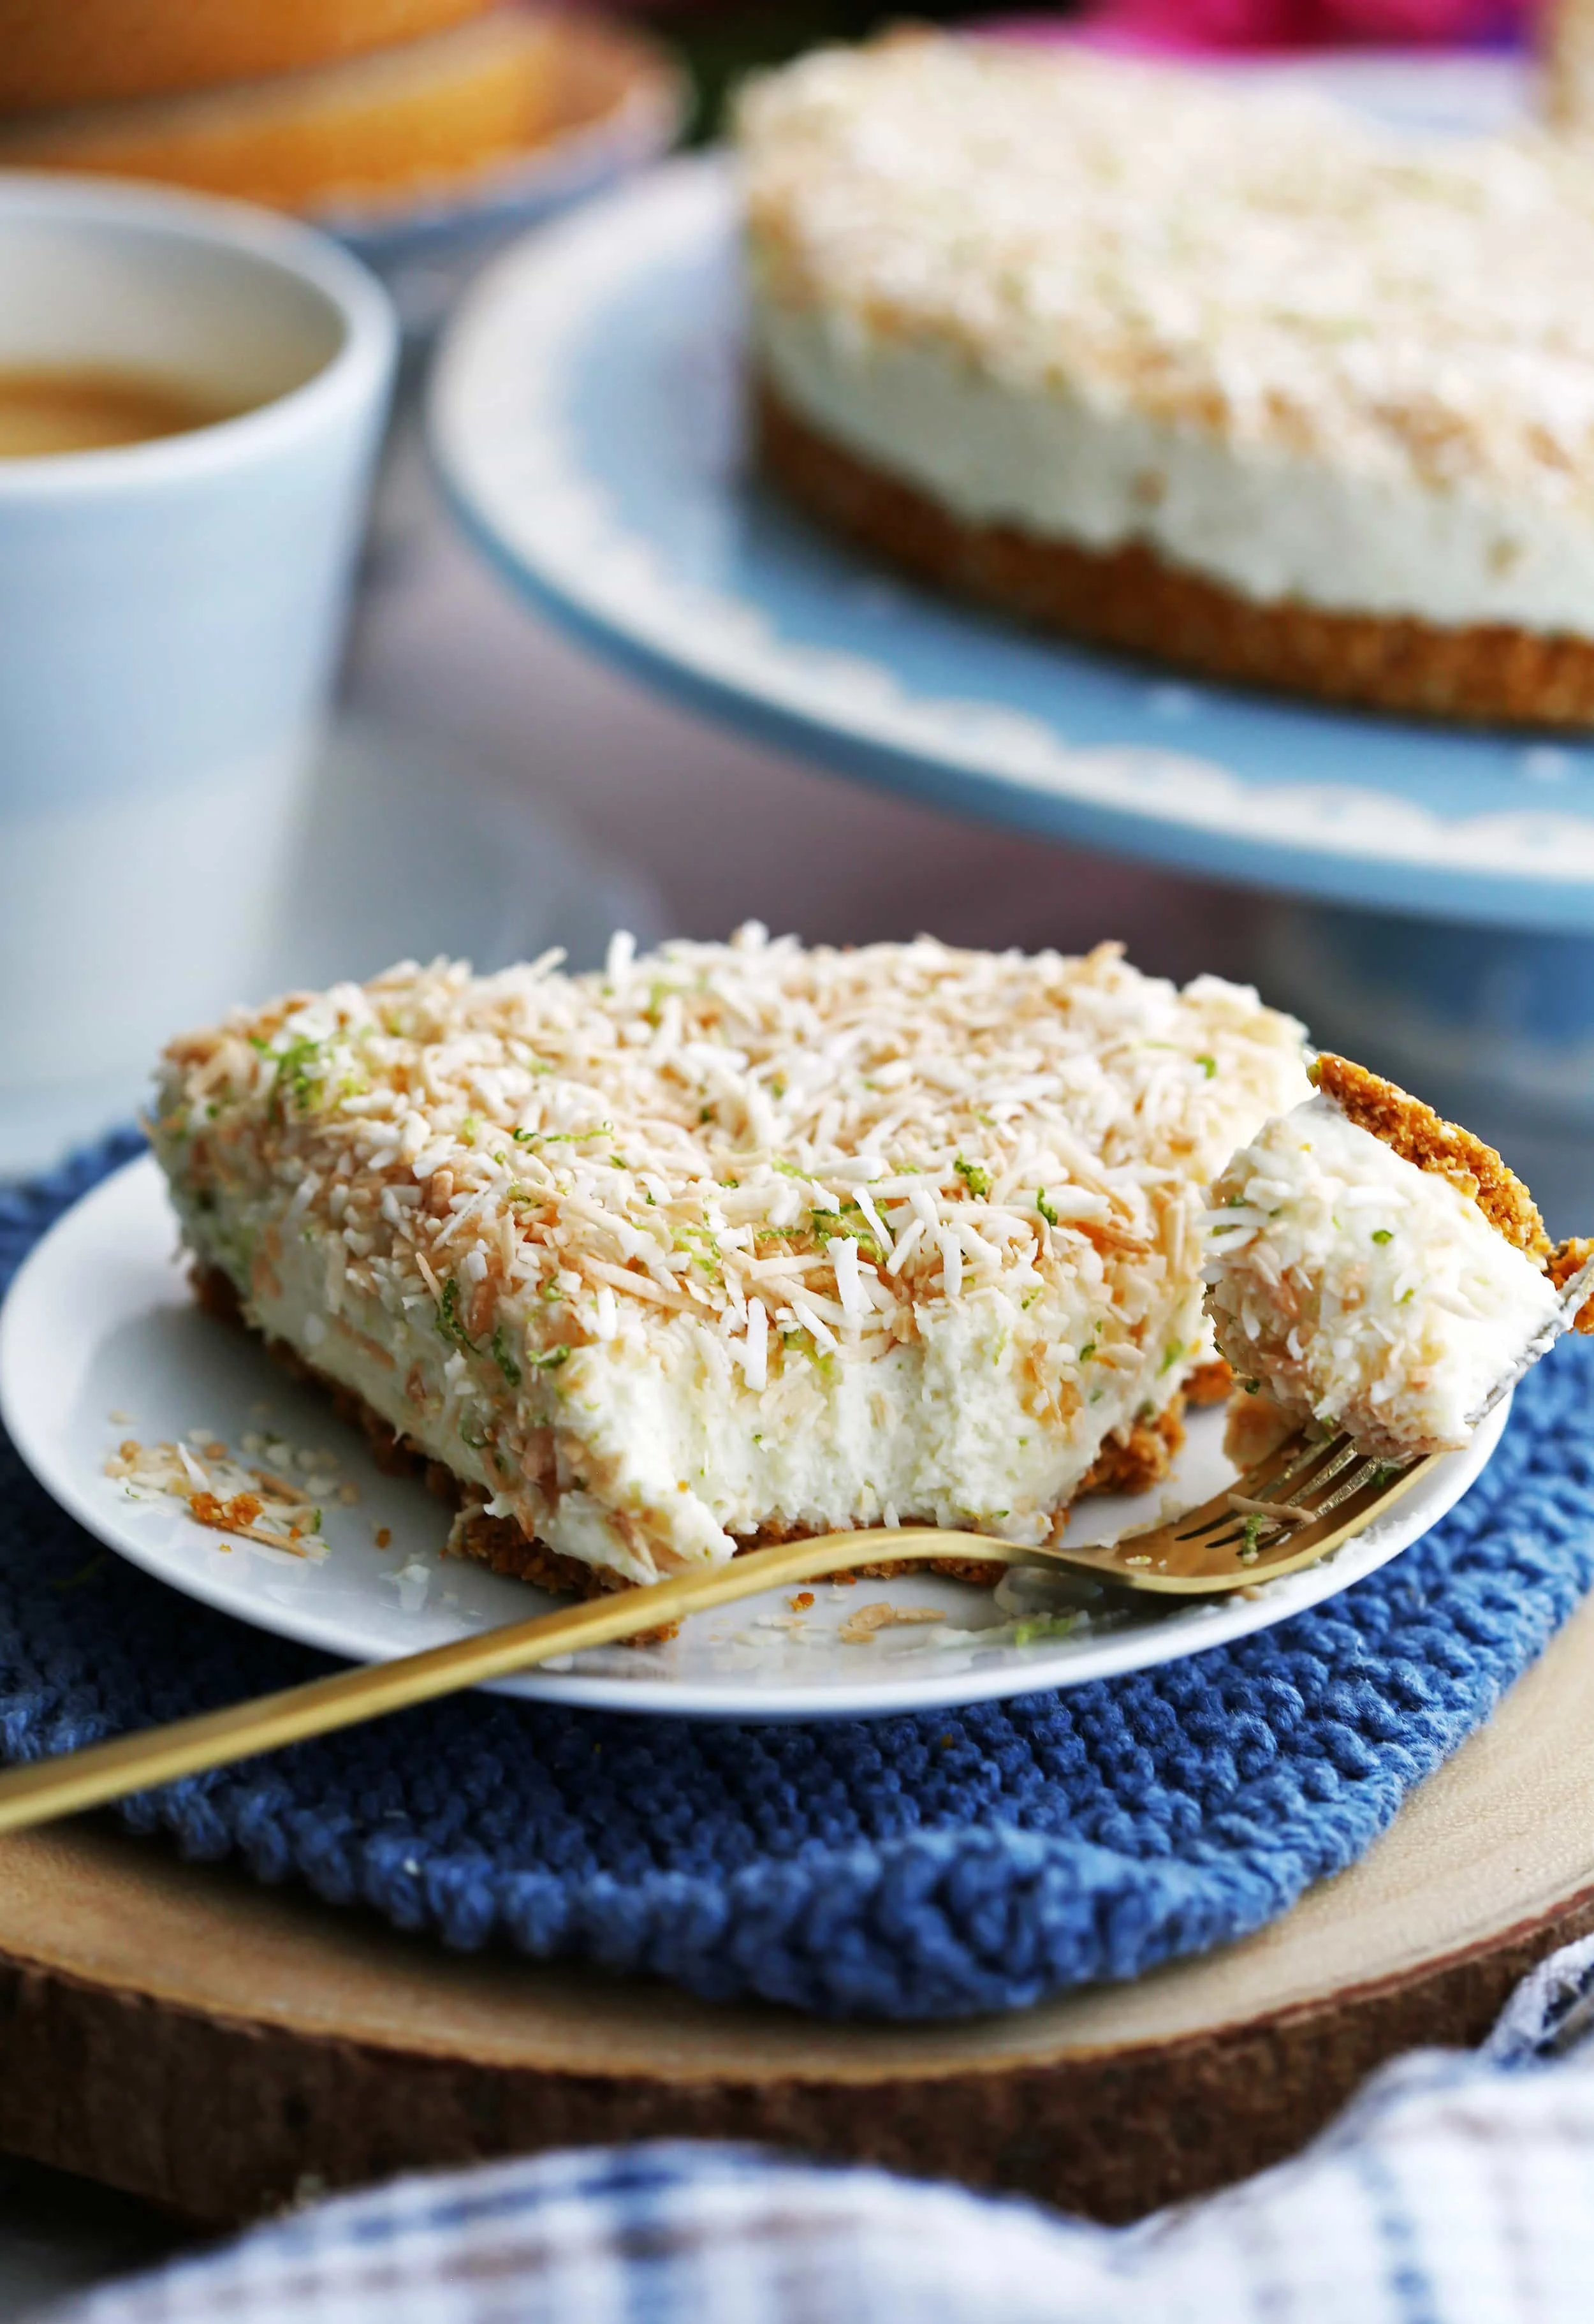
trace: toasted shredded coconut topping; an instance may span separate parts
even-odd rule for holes
[[[185,1504],[197,1523],[219,1534],[242,1538],[300,1557],[321,1559],[327,1554],[321,1534],[323,1510],[329,1503],[351,1504],[358,1499],[357,1488],[337,1477],[338,1456],[331,1451],[301,1451],[278,1435],[251,1432],[238,1455],[207,1429],[194,1429],[183,1439],[147,1444],[124,1437],[103,1465],[106,1475],[122,1481],[134,1499],[169,1499]]]
[[[1105,410],[1124,410],[1285,456],[1321,454],[1363,475],[1438,486],[1506,484],[1551,507],[1594,506],[1594,307],[1587,298],[1588,252],[1594,244],[1594,166],[1547,136],[1423,145],[1383,133],[1308,95],[1219,87],[1189,72],[964,40],[912,37],[855,51],[824,50],[752,86],[740,122],[756,272],[775,298],[826,309],[836,332],[883,333],[952,351],[1017,387],[1057,386]]]
[[[1139,975],[1109,945],[1082,960],[958,953],[933,942],[810,952],[749,926],[728,945],[677,944],[640,960],[618,938],[603,975],[563,976],[555,957],[483,979],[445,962],[299,996],[172,1045],[154,1135],[196,1252],[230,1275],[256,1320],[384,1410],[543,1539],[623,1572],[722,1554],[769,1522],[874,1522],[893,1489],[886,1407],[829,1452],[841,1511],[771,1466],[813,1406],[855,1373],[963,1332],[969,1345],[933,1396],[947,1400],[972,1351],[1004,1385],[1037,1473],[1009,1499],[967,1478],[1016,1454],[970,1442],[963,1469],[898,1487],[901,1512],[1041,1536],[1104,1434],[1172,1397],[1198,1351],[1201,1189],[1239,1139],[1306,1090],[1297,1027],[1214,978],[1178,990]],[[659,1417],[667,1390],[694,1413],[746,1408],[736,1459]]]

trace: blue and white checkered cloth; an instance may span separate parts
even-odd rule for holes
[[[874,2170],[816,2168],[742,2148],[672,2144],[562,2153],[447,2176],[406,2178],[374,2192],[323,2204],[207,2256],[58,2310],[54,2324],[1589,2324],[1594,2314],[1594,1937],[1560,1953],[1525,1983],[1481,2053],[1415,2052],[1376,2075],[1341,2119],[1299,2158],[1228,2192],[1117,2230],[1065,2221],[1027,2204],[903,2181]]]

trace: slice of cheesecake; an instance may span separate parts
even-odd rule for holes
[[[462,965],[412,966],[233,1017],[167,1051],[152,1135],[202,1286],[415,1453],[473,1510],[458,1545],[509,1571],[584,1589],[655,1575],[797,1532],[917,1520],[1044,1542],[1089,1484],[1142,1485],[1165,1469],[1186,1381],[1208,1355],[1201,1307],[1205,1184],[1237,1144],[1308,1093],[1298,1026],[1241,989],[1205,977],[1183,990],[1137,973],[1110,945],[1077,959],[953,951],[933,942],[817,951],[746,927],[729,945],[678,943],[643,959],[616,938],[604,973],[566,976],[552,960],[478,979]]]
[[[1533,1197],[1489,1146],[1396,1087],[1346,1059],[1328,1054],[1315,1060],[1316,1096],[1265,1126],[1215,1179],[1208,1218],[1207,1307],[1220,1348],[1238,1376],[1230,1447],[1242,1462],[1263,1453],[1268,1440],[1310,1418],[1347,1432],[1365,1452],[1396,1457],[1462,1446],[1493,1391],[1559,1315],[1562,1288],[1594,1248],[1578,1241],[1553,1250]],[[1579,1323],[1594,1324],[1594,1301]]]

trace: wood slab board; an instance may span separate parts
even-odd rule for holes
[[[1362,1861],[1255,1938],[1122,1987],[1092,1987],[1016,2014],[947,2024],[836,2025],[766,2006],[711,2006],[657,1982],[527,1962],[503,1950],[466,1957],[228,1870],[185,1866],[161,1846],[90,1821],[0,1841],[0,2148],[128,2190],[217,2227],[255,2218],[313,2190],[364,2184],[404,2169],[658,2135],[750,2139],[1032,2195],[1107,2220],[1123,2220],[1253,2172],[1298,2149],[1381,2060],[1418,2043],[1476,2042],[1520,1973],[1555,1945],[1594,1928],[1594,1605],[1589,1605]]]

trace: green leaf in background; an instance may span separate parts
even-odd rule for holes
[[[667,35],[690,75],[696,98],[689,143],[707,143],[722,133],[727,96],[745,75],[757,69],[779,64],[807,50],[828,42],[858,41],[888,25],[903,23],[903,9],[869,5],[867,0],[730,0],[730,4],[672,11],[654,21],[654,29]],[[966,13],[951,7],[923,4],[913,10],[916,21],[946,20]]]

